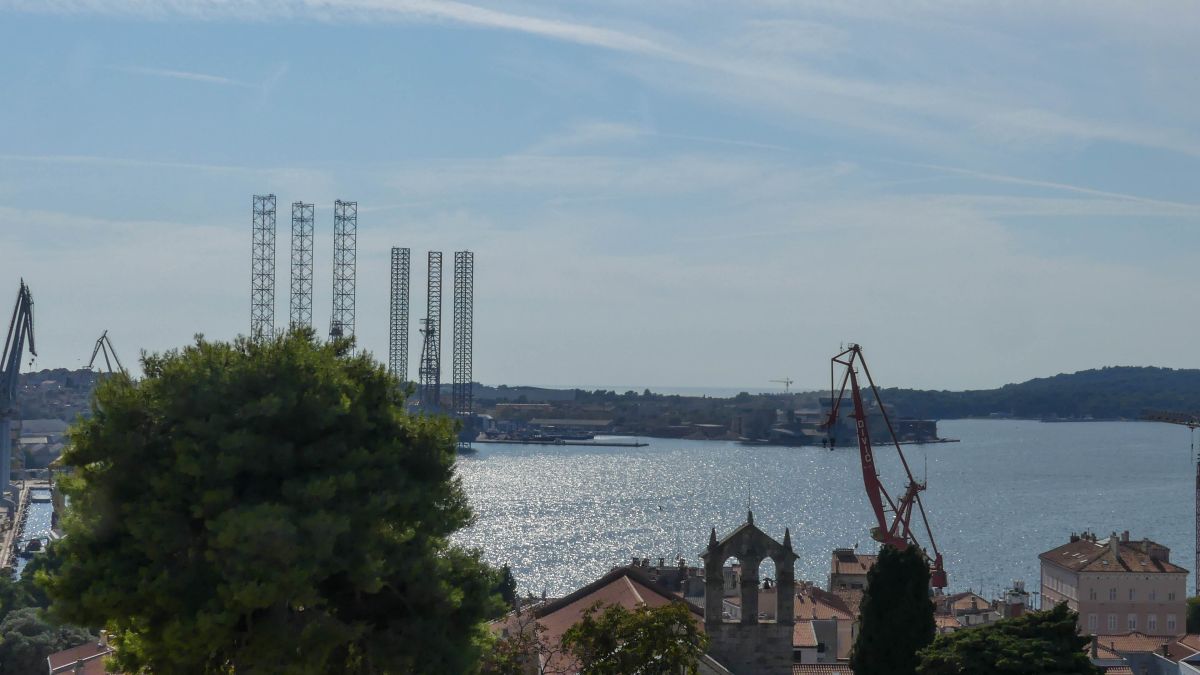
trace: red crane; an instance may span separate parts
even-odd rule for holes
[[[947,575],[943,567],[943,558],[937,547],[919,493],[926,489],[926,484],[915,479],[901,449],[893,428],[863,356],[860,344],[852,344],[831,359],[831,396],[830,413],[824,426],[828,433],[836,427],[843,398],[849,385],[854,410],[852,414],[856,427],[864,486],[877,522],[871,529],[872,539],[904,551],[909,545],[917,546],[930,564],[931,587],[942,589],[948,585]],[[877,403],[878,408],[907,477],[904,495],[897,501],[890,496],[880,480],[877,468],[856,366],[861,367]],[[915,506],[920,515],[928,541],[928,547],[923,547],[916,537],[911,524]],[[835,374],[839,366],[844,368],[840,388],[835,388]],[[893,519],[888,522],[889,511]]]

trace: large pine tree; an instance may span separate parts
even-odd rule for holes
[[[936,630],[933,604],[930,597],[928,564],[918,549],[912,546],[900,551],[890,546],[884,546],[875,565],[868,573],[868,586],[861,605],[859,632],[850,655],[850,664],[856,675],[914,675],[919,661],[917,652],[934,640]]]
[[[928,647],[921,652],[922,659],[917,672],[921,675],[959,675],[969,673],[973,675],[1098,675],[1102,671],[1091,663],[1085,651],[1089,638],[1079,635],[1077,628],[1077,614],[1060,603],[1051,610],[1030,613],[1020,617],[940,636]]]
[[[472,513],[455,471],[455,432],[450,419],[406,414],[402,388],[381,366],[343,341],[319,342],[309,330],[270,340],[227,343],[202,341],[182,350],[143,358],[143,379],[110,378],[97,389],[92,417],[72,427],[72,446],[62,457],[76,475],[64,483],[72,500],[64,522],[69,535],[60,543],[63,565],[49,578],[52,609],[70,621],[111,630],[123,672],[180,673],[283,672],[307,675],[398,672],[460,673],[474,668],[487,633],[481,621],[499,607],[492,593],[498,579],[474,553],[451,544],[450,535],[471,522]]]

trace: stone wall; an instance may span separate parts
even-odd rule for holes
[[[791,675],[793,662],[793,625],[770,622],[760,622],[753,624],[745,624],[738,622],[722,622],[718,624],[707,623],[705,628],[710,638],[709,653],[721,664],[737,675]]]

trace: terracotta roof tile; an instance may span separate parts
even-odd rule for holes
[[[1124,665],[1120,666],[1110,666],[1104,668],[1104,675],[1135,675],[1130,666]]]
[[[1040,559],[1072,571],[1112,572],[1119,571],[1142,573],[1187,573],[1186,569],[1167,561],[1152,557],[1142,550],[1143,541],[1119,541],[1115,553],[1108,539],[1096,541],[1084,538],[1063,545],[1039,555]],[[1146,543],[1159,546],[1153,542]]]
[[[793,664],[792,669],[793,675],[854,675],[848,664],[840,663],[834,663],[832,664]]]
[[[809,647],[814,648],[818,646],[819,642],[816,636],[811,620],[797,620],[794,625],[793,634],[793,647],[798,648]]]
[[[853,620],[856,616],[840,595],[825,591],[815,586],[807,586],[797,589],[797,596],[795,600],[795,619],[832,619]]]
[[[1124,652],[1160,652],[1162,647],[1169,642],[1173,642],[1174,638],[1166,636],[1152,636],[1136,631],[1119,634],[1100,634],[1096,636],[1099,645],[1119,653]]]
[[[109,672],[104,667],[105,657],[112,652],[112,648],[106,645],[102,646],[94,640],[84,644],[52,654],[47,657],[48,670],[55,675],[59,673],[67,673],[85,675],[105,675]],[[77,671],[73,668],[79,661],[83,661],[81,670]]]
[[[831,569],[834,574],[865,574],[877,561],[878,556],[871,554],[860,554],[856,552],[843,550],[835,550],[832,555]]]
[[[566,631],[580,620],[584,611],[598,602],[603,606],[620,605],[628,609],[644,604],[652,608],[662,606],[672,602],[683,602],[689,609],[698,625],[703,629],[703,613],[701,609],[676,597],[668,591],[655,585],[643,571],[635,567],[618,567],[594,582],[560,599],[535,606],[530,609],[536,622],[545,629],[541,636],[547,645],[557,645]],[[489,626],[496,633],[517,627],[517,618],[511,613],[504,618],[492,622]],[[571,665],[564,662],[560,666]]]
[[[860,614],[860,608],[865,592],[861,589],[837,589],[832,592],[839,597],[855,618]]]

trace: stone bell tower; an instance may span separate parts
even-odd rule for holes
[[[785,529],[783,544],[778,543],[754,525],[752,510],[746,522],[719,541],[713,528],[707,549],[702,555],[705,567],[705,629],[710,639],[710,654],[733,672],[760,675],[791,675],[793,659],[793,633],[795,598],[794,563],[797,557],[792,549],[789,530]],[[740,622],[723,620],[722,607],[724,581],[723,564],[731,556],[740,562],[742,571],[740,592],[742,615]],[[776,621],[759,620],[759,588],[758,569],[764,558],[772,558],[776,568]]]

